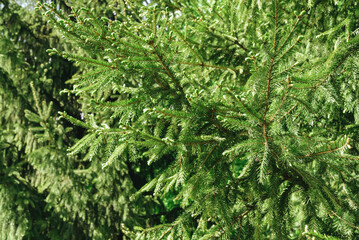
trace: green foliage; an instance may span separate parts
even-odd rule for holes
[[[353,226],[358,213],[351,203],[357,201],[355,196],[348,198],[341,186],[356,186],[356,149],[351,150],[351,138],[343,129],[355,113],[344,106],[349,99],[342,96],[346,88],[338,86],[347,82],[344,76],[356,74],[357,68],[351,64],[357,64],[358,38],[347,29],[347,35],[340,35],[341,29],[358,26],[354,19],[340,14],[351,12],[357,5],[354,1],[341,6],[332,21],[343,21],[336,26],[328,28],[318,16],[318,9],[331,9],[337,5],[325,6],[317,2],[312,6],[277,1],[241,4],[228,1],[209,2],[205,1],[165,2],[159,3],[154,2],[145,6],[140,3],[128,3],[127,8],[118,12],[116,21],[105,18],[98,19],[92,12],[85,9],[73,11],[74,21],[65,17],[51,5],[40,6],[68,38],[85,49],[91,49],[88,54],[96,57],[91,59],[55,50],[49,51],[73,61],[97,67],[95,72],[73,79],[74,89],[70,92],[91,100],[94,104],[86,104],[88,120],[81,122],[65,115],[70,122],[87,128],[88,134],[71,149],[74,153],[87,149],[89,155],[94,156],[95,152],[90,143],[117,136],[117,144],[102,167],[107,167],[115,161],[124,162],[128,144],[140,150],[132,161],[140,163],[144,161],[150,166],[160,162],[162,166],[152,180],[145,185],[136,196],[153,190],[154,200],[160,195],[163,202],[172,191],[177,195],[174,200],[183,209],[176,219],[138,232],[131,226],[139,239],[179,238],[233,238],[239,235],[259,239],[265,237],[287,238],[306,223],[321,232],[349,238],[356,236],[355,228],[340,226],[326,216],[332,211],[351,216]],[[321,24],[327,28],[320,32],[314,27]],[[325,36],[333,37],[325,44],[320,39]],[[352,113],[342,119],[337,116],[348,111]],[[291,12],[291,8],[310,11]],[[349,98],[356,99],[357,95],[351,93]],[[301,223],[294,228],[293,222]],[[348,169],[347,164],[355,164]]]
[[[123,239],[357,239],[359,235],[358,156],[358,116],[359,22],[358,2],[354,1],[280,1],[223,0],[159,1],[113,1],[111,7],[90,9],[77,4],[72,8],[66,3],[37,5],[45,16],[65,36],[60,45],[48,45],[50,58],[74,62],[79,70],[76,74],[67,74],[67,84],[53,88],[51,94],[46,94],[50,85],[42,85],[33,77],[28,77],[29,89],[23,92],[17,83],[19,74],[12,75],[1,69],[0,81],[6,87],[0,96],[21,107],[24,118],[9,110],[0,120],[6,123],[7,128],[1,128],[0,148],[5,149],[1,159],[1,197],[0,208],[6,209],[0,216],[13,227],[2,226],[3,232],[11,233],[9,239],[28,238]],[[23,129],[13,138],[5,129],[13,129]],[[24,218],[20,220],[14,213],[16,205]],[[14,204],[11,199],[26,199]]]

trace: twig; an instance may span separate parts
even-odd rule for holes
[[[277,31],[277,23],[278,19],[277,12],[278,14],[277,7],[277,0],[274,0],[275,6],[275,25],[274,38],[273,49],[274,51],[276,47]]]
[[[192,65],[204,67],[214,68],[221,69],[229,69],[234,71],[238,71],[238,69],[233,68],[229,67],[219,66],[206,64],[202,63],[198,63],[184,62],[177,62],[177,64]]]
[[[344,222],[350,226],[354,228],[359,229],[359,227],[352,224],[345,220],[339,216],[333,211],[331,209],[331,211],[333,214],[334,215],[339,219]]]
[[[273,121],[276,116],[281,108],[284,102],[284,100],[285,100],[289,90],[289,78],[287,78],[288,82],[288,85],[285,93],[281,100],[281,102],[275,113],[271,118],[268,123],[269,124]]]

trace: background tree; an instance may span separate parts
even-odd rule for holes
[[[0,61],[1,65],[0,72],[0,143],[1,148],[0,187],[0,239],[85,239],[89,238],[100,239],[109,238],[113,239],[122,235],[120,228],[122,220],[127,219],[122,213],[127,211],[120,197],[133,189],[131,183],[119,187],[116,176],[110,180],[114,184],[108,184],[102,176],[107,171],[94,171],[90,174],[84,174],[83,169],[88,163],[76,160],[82,156],[67,156],[67,149],[77,138],[81,138],[84,133],[83,129],[72,126],[58,119],[57,111],[66,111],[77,117],[81,118],[80,105],[76,96],[61,95],[60,91],[71,86],[66,83],[78,69],[74,64],[58,56],[48,56],[45,50],[54,47],[63,50],[81,52],[70,44],[63,42],[58,34],[34,8],[36,4],[31,1],[23,2],[19,5],[14,1],[0,1],[1,14],[0,21]],[[107,3],[94,1],[90,3],[97,7],[98,14],[111,11],[103,7]],[[71,8],[66,1],[57,1],[55,6],[67,12]]]
[[[0,217],[0,239],[40,239],[51,229],[58,233],[57,224],[62,222],[59,215],[53,215],[45,211],[46,201],[46,194],[41,190],[36,189],[35,184],[37,174],[40,178],[40,172],[44,170],[44,164],[34,166],[35,160],[34,153],[38,150],[47,145],[66,153],[66,146],[62,143],[55,144],[54,139],[50,140],[54,133],[54,120],[51,124],[48,120],[53,112],[46,105],[46,113],[40,117],[31,112],[38,112],[39,107],[42,107],[40,100],[34,98],[35,94],[40,94],[43,100],[51,104],[57,110],[67,110],[75,113],[76,103],[71,98],[60,97],[59,91],[65,87],[65,82],[75,71],[73,64],[60,57],[50,57],[43,51],[51,46],[58,46],[59,39],[45,23],[40,15],[36,15],[34,11],[28,11],[14,2],[10,1],[0,1],[1,10],[0,27],[0,61],[1,65],[0,72],[0,125],[1,159],[0,206],[1,210]],[[25,116],[41,125],[42,137],[37,139],[40,134],[35,134],[36,130]],[[69,143],[65,136],[60,134],[59,139]],[[35,5],[29,2],[26,6],[33,9]],[[33,83],[34,94],[32,94],[30,83]],[[61,154],[54,151],[53,155],[57,154],[61,160]],[[55,166],[51,169],[47,167],[45,171],[49,173]],[[52,185],[54,181],[46,181],[48,185]]]

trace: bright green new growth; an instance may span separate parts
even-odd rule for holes
[[[117,8],[116,19],[99,18],[87,9],[74,10],[71,16],[66,16],[53,5],[39,6],[70,42],[76,42],[86,53],[86,57],[53,49],[47,51],[86,66],[90,69],[72,79],[73,89],[64,91],[78,96],[85,119],[80,120],[64,112],[60,115],[75,125],[87,130],[86,135],[69,149],[68,155],[75,156],[83,152],[83,161],[101,162],[103,171],[110,167],[109,176],[127,172],[127,162],[161,166],[151,179],[137,193],[131,194],[128,205],[146,196],[154,201],[170,201],[176,210],[174,219],[163,213],[160,221],[145,224],[139,220],[120,228],[129,239],[279,239],[313,237],[324,240],[328,234],[338,238],[354,239],[359,236],[358,187],[358,161],[355,135],[359,119],[357,87],[359,36],[353,35],[351,27],[358,23],[346,17],[338,27],[320,34],[310,16],[317,14],[314,7],[286,1],[196,1],[154,1],[149,5],[127,2]],[[39,116],[27,111],[28,120],[41,123],[50,110],[36,104]],[[305,10],[299,14],[291,11],[292,8]],[[327,35],[327,45],[320,39]],[[311,230],[304,232],[305,224]],[[348,32],[341,33],[344,26]]]

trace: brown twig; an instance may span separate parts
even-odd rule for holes
[[[345,220],[339,216],[333,211],[331,211],[333,215],[334,215],[339,219],[350,226],[354,228],[359,229],[359,227],[352,224]]]
[[[229,69],[234,71],[238,71],[238,69],[233,68],[229,67],[219,66],[207,64],[202,63],[198,63],[184,62],[177,62],[177,64],[191,65],[205,67],[213,68],[222,69]]]

